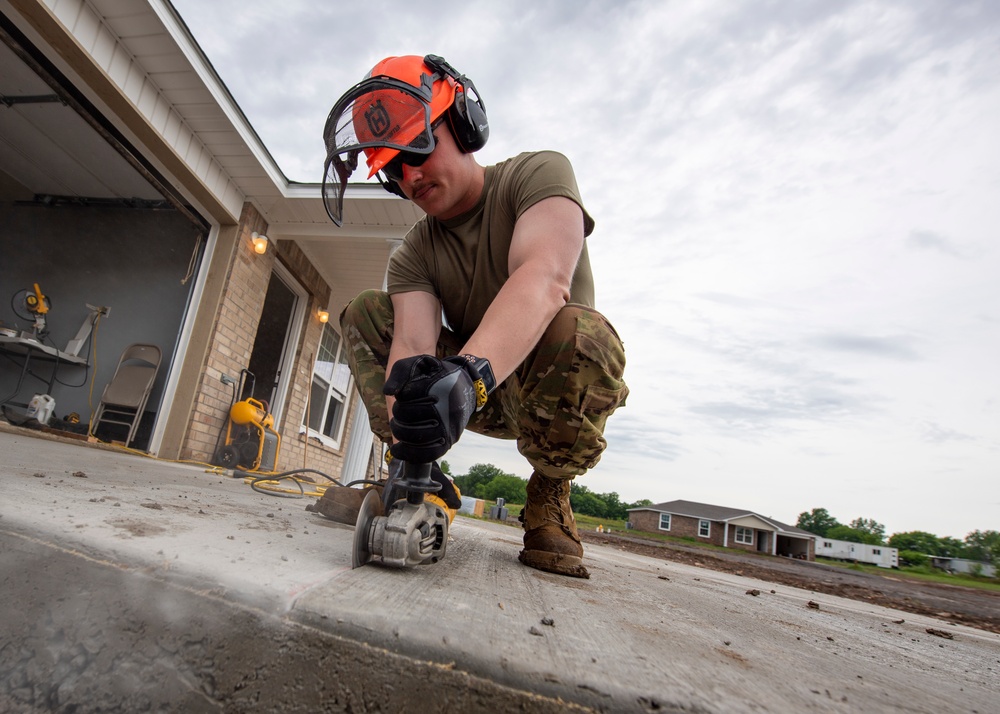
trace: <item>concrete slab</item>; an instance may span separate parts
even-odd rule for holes
[[[352,530],[305,511],[306,501],[257,494],[241,481],[206,473],[204,467],[177,464],[45,439],[10,428],[0,431],[0,562],[6,611],[1,614],[0,710],[94,710],[100,709],[212,711],[567,711],[757,711],[878,712],[995,711],[1000,689],[1000,636],[920,616],[598,547],[587,547],[591,580],[568,579],[531,570],[516,562],[521,532],[503,525],[459,518],[443,562],[410,570],[350,567]]]

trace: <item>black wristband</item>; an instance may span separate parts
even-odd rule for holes
[[[488,395],[492,393],[496,388],[496,380],[490,363],[488,359],[475,356],[474,355],[464,354],[459,357],[467,361],[479,378],[475,385],[477,389],[477,411],[481,410],[487,400]]]

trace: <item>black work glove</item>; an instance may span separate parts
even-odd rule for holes
[[[442,457],[458,440],[477,407],[477,390],[475,382],[483,383],[475,366],[464,357],[450,357],[443,360],[427,354],[398,360],[394,365],[383,389],[384,394],[396,397],[390,427],[396,441],[390,448],[393,457],[413,463],[428,463]]]

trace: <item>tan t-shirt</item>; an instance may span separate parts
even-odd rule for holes
[[[590,236],[595,223],[583,206],[571,164],[565,156],[556,152],[544,151],[535,153],[524,153],[495,165],[486,167],[483,193],[477,205],[466,214],[447,220],[425,217],[416,223],[390,260],[388,270],[388,292],[392,294],[415,291],[429,292],[441,300],[448,326],[464,339],[468,339],[478,327],[486,311],[509,276],[508,259],[515,222],[531,206],[547,197],[562,196],[577,202],[584,214],[584,236]],[[595,307],[593,277],[585,242],[572,282],[570,302]]]

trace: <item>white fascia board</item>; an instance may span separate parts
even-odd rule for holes
[[[405,200],[394,196],[390,196],[381,186],[375,183],[349,183],[346,188],[344,200]],[[290,182],[286,180],[284,185],[281,189],[282,197],[290,199],[313,199],[322,200],[322,183],[312,183]]]
[[[268,229],[269,234],[282,238],[320,238],[335,243],[338,239],[351,240],[358,238],[383,239],[391,241],[402,241],[403,231],[399,227],[387,226],[369,226],[358,224],[345,224],[343,228],[338,228],[331,223],[326,224],[291,223],[271,222]]]
[[[281,171],[225,85],[219,77],[174,8],[164,0],[146,0],[177,44],[177,45],[219,107],[278,189],[284,192],[290,183]]]

